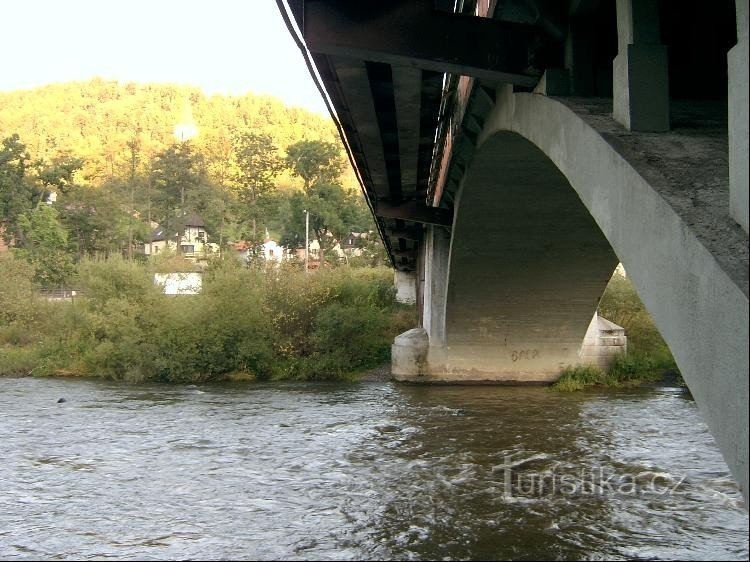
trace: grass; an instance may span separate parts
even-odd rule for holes
[[[668,347],[629,279],[616,273],[610,281],[599,304],[599,309],[602,316],[624,328],[628,339],[628,353],[617,356],[613,364],[606,371],[590,366],[570,366],[563,370],[560,378],[552,385],[553,389],[560,391],[575,391],[594,386],[621,387],[638,385],[645,381],[658,379],[665,371],[678,372],[677,366]]]

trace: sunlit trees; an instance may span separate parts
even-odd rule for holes
[[[275,179],[284,166],[271,135],[247,132],[238,133],[234,138],[236,161],[236,182],[235,193],[239,201],[246,205],[246,212],[252,225],[252,235],[256,237],[257,229],[257,221],[262,213],[262,206],[265,198],[275,190]]]
[[[17,134],[4,138],[0,147],[0,217],[5,223],[6,227],[4,235],[7,241],[20,234],[17,222],[19,216],[29,211],[33,204],[34,190],[26,178],[26,170],[29,164],[30,157],[24,145]]]
[[[151,198],[152,216],[156,217],[159,222],[170,223],[179,223],[180,218],[189,211],[186,207],[186,200],[191,196],[191,192],[207,181],[202,155],[193,148],[190,141],[173,144],[157,155],[152,164],[151,180],[154,189]]]
[[[309,190],[313,185],[325,183],[332,184],[337,183],[345,167],[345,161],[342,156],[340,146],[334,143],[318,140],[304,140],[293,144],[287,149],[287,166],[297,175],[303,179],[305,191]]]
[[[324,252],[330,249],[335,240],[342,240],[352,231],[363,231],[372,229],[372,221],[359,195],[345,191],[338,181],[345,165],[340,148],[336,145],[322,141],[301,141],[288,148],[287,166],[304,181],[304,191],[293,194],[287,198],[281,214],[282,220],[282,244],[298,247],[305,240],[304,211],[310,212],[309,222],[311,230]]]
[[[23,92],[0,92],[0,215],[7,238],[26,251],[28,260],[39,248],[40,239],[27,244],[26,235],[38,231],[44,223],[61,226],[67,238],[66,251],[77,261],[84,256],[124,254],[133,259],[138,244],[149,242],[152,221],[174,232],[179,229],[183,215],[198,213],[204,220],[212,242],[239,240],[260,243],[267,230],[294,246],[301,247],[304,239],[304,209],[310,211],[312,234],[324,248],[353,230],[371,230],[373,225],[361,199],[347,183],[353,180],[332,121],[297,108],[288,108],[269,96],[205,96],[195,88],[164,84],[133,84],[98,79],[53,85]],[[180,119],[181,101],[189,98],[198,135],[189,141],[175,143],[172,131]],[[53,191],[57,196],[54,218],[45,211],[34,217],[32,211],[41,211]],[[22,229],[18,219],[23,215],[27,221]]]
[[[35,282],[44,287],[51,287],[64,283],[72,273],[73,263],[68,250],[68,236],[67,232],[58,219],[58,212],[49,205],[44,205],[19,216],[18,224],[23,236],[24,242],[23,247],[18,250],[18,254],[29,261],[35,267]]]

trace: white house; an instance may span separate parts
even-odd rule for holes
[[[262,245],[262,255],[265,262],[273,262],[280,263],[285,257],[286,253],[286,249],[270,238],[267,230],[266,232],[266,236]]]
[[[176,273],[154,273],[154,284],[159,285],[163,287],[163,292],[168,295],[192,295],[199,294],[202,289],[202,273],[198,272],[180,272]]]
[[[178,232],[172,232],[161,226],[157,227],[152,233],[150,243],[146,243],[144,248],[146,255],[156,255],[168,249],[179,253],[190,259],[194,259],[200,256],[218,251],[217,245],[208,242],[208,237],[203,219],[197,213],[184,217],[182,229]]]

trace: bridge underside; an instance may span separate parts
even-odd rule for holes
[[[459,381],[548,382],[556,379],[563,367],[581,362],[581,345],[600,298],[618,260],[609,243],[569,183],[549,159],[531,143],[514,133],[501,132],[492,136],[478,149],[456,200],[456,217],[449,260],[447,301],[445,311],[445,342],[432,341],[428,372],[422,372],[422,378]]]
[[[748,481],[748,85],[748,0],[706,7],[702,2],[495,0],[390,0],[370,3],[345,0],[277,0],[329,104],[394,268],[413,279],[422,325],[395,340],[393,373],[412,380],[538,382],[554,380],[562,366],[582,361],[581,347],[597,303],[619,257],[672,352],[745,495]],[[678,114],[673,97],[723,105],[721,120]]]

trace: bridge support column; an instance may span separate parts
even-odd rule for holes
[[[425,276],[426,280],[423,325],[429,337],[429,345],[426,368],[428,372],[442,372],[445,367],[446,343],[446,317],[450,256],[451,233],[447,229],[431,226],[426,237],[427,249],[425,264]]]
[[[396,298],[397,302],[409,304],[414,304],[416,300],[416,274],[413,272],[395,271],[394,276],[394,284],[396,288]]]
[[[636,131],[668,131],[669,125],[668,70],[666,46],[660,44],[658,6],[656,0],[617,0],[617,22],[619,51],[613,62],[613,117],[629,130]]]
[[[728,119],[730,191],[730,215],[748,232],[749,211],[748,196],[748,45],[748,0],[736,0],[737,37],[739,42],[728,52]]]
[[[422,300],[422,327],[410,330],[396,337],[392,346],[392,374],[398,380],[420,380],[421,377],[442,369],[445,361],[445,321],[450,245],[450,232],[443,228],[431,225],[426,228],[420,254],[424,285],[420,291]]]

